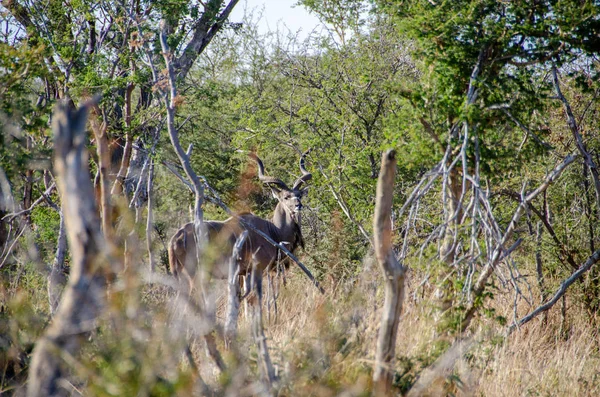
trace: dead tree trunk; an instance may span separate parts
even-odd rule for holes
[[[395,151],[390,150],[383,154],[380,173],[377,185],[376,200],[373,229],[375,254],[385,279],[385,299],[377,346],[375,367],[373,376],[374,382],[374,393],[379,394],[390,394],[393,377],[393,371],[391,367],[395,353],[395,348],[397,333],[404,295],[404,281],[405,269],[395,258],[391,242],[391,213],[393,198],[393,191],[396,169]]]
[[[200,262],[201,255],[204,251],[205,244],[207,239],[203,218],[204,186],[195,172],[192,167],[190,161],[192,145],[189,146],[187,152],[184,152],[179,139],[178,131],[175,125],[175,116],[177,100],[178,96],[175,77],[176,75],[173,65],[173,55],[167,43],[167,35],[168,25],[167,21],[163,20],[160,36],[160,40],[163,56],[167,70],[169,92],[163,92],[163,98],[167,112],[167,128],[170,140],[173,147],[188,178],[192,184],[195,194],[194,217],[194,233],[196,248],[196,263]],[[223,372],[226,368],[216,344],[212,332],[206,332],[204,337],[209,354],[219,369]],[[204,313],[206,319],[213,327],[216,321],[214,310],[209,313],[206,309]],[[207,309],[209,306],[205,299],[205,294],[201,293],[199,297],[200,305]],[[200,280],[207,279],[201,275]],[[199,267],[200,270],[205,267]]]
[[[153,150],[154,146],[149,151],[145,148],[142,140],[138,138],[132,154],[124,181],[125,191],[128,198],[130,200],[129,207],[134,208],[137,214],[142,206],[147,200],[147,189],[143,189],[147,186],[147,173],[149,167],[150,155]],[[156,140],[156,134],[159,132],[155,132],[155,142]]]
[[[34,171],[31,169],[27,169],[25,173],[25,181],[23,191],[23,209],[27,209],[30,208],[33,202],[33,179]],[[26,138],[26,148],[31,151],[33,147],[32,137],[28,136]],[[27,214],[25,217],[26,222],[30,223],[30,214]]]
[[[102,234],[94,197],[94,190],[89,176],[85,134],[85,127],[90,103],[78,110],[70,109],[67,104],[62,103],[57,106],[54,117],[53,126],[55,137],[54,161],[65,221],[72,256],[70,280],[51,324],[36,344],[29,373],[27,396],[55,396],[70,395],[71,390],[64,389],[60,381],[67,376],[68,369],[61,356],[71,356],[76,355],[85,337],[92,328],[105,303],[105,291],[106,281],[104,273],[98,267],[99,254],[105,250],[105,241]]]

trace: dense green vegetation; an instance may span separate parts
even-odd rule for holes
[[[0,10],[0,392],[23,394],[33,346],[52,317],[47,290],[52,269],[68,274],[70,255],[58,261],[61,198],[55,189],[51,119],[55,103],[68,99],[78,106],[99,93],[100,101],[90,115],[90,177],[99,186],[101,126],[106,127],[115,243],[127,266],[115,275],[108,294],[109,310],[98,320],[80,357],[68,358],[77,382],[70,386],[84,395],[187,395],[198,392],[197,371],[218,394],[260,394],[256,347],[251,342],[248,320],[240,319],[240,355],[225,356],[229,370],[216,374],[190,331],[190,320],[172,313],[173,290],[164,285],[146,282],[150,260],[145,244],[149,234],[158,274],[168,274],[167,244],[174,231],[191,219],[194,196],[172,171],[184,175],[167,133],[167,113],[159,92],[169,85],[159,37],[165,31],[177,73],[175,124],[184,149],[193,144],[191,164],[231,209],[269,217],[276,203],[259,184],[247,153],[257,152],[270,174],[290,183],[297,177],[299,154],[312,147],[306,166],[313,175],[301,222],[307,246],[297,254],[328,290],[320,297],[296,269],[278,297],[279,318],[265,323],[272,356],[279,373],[280,395],[367,395],[372,388],[370,377],[383,290],[372,252],[372,221],[381,152],[394,147],[398,160],[393,213],[393,238],[396,257],[410,269],[394,367],[396,394],[407,393],[439,357],[450,354],[451,367],[439,370],[430,395],[600,394],[596,369],[600,363],[600,346],[597,341],[600,285],[596,263],[600,244],[599,107],[600,4],[590,0],[493,1],[489,0],[370,0],[298,1],[321,20],[325,29],[301,40],[285,31],[260,33],[252,11],[241,21],[220,20],[229,1],[133,1],[129,2],[5,0]],[[203,213],[206,219],[227,218],[208,191]],[[148,228],[148,164],[154,164],[152,223]],[[216,282],[217,319],[222,320],[224,285]],[[188,49],[200,27],[206,26],[203,48]],[[452,357],[452,345],[466,340],[470,348]],[[534,319],[520,320],[546,302],[552,303]],[[191,355],[202,365],[190,365],[185,353],[191,337]],[[528,376],[507,372],[506,367],[528,368]],[[559,287],[579,269],[578,281]],[[131,162],[121,163],[127,147],[132,151]]]

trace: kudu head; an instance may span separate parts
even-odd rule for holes
[[[250,157],[256,161],[258,166],[258,176],[260,181],[271,188],[272,194],[296,222],[299,222],[299,215],[302,208],[302,197],[307,194],[308,187],[301,186],[312,178],[312,174],[305,169],[305,159],[310,151],[310,149],[301,156],[299,163],[301,174],[296,180],[292,188],[289,188],[281,179],[265,175],[264,170],[264,166],[260,158],[255,154],[251,152]]]

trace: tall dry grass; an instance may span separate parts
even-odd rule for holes
[[[512,321],[514,292],[495,289],[495,295],[485,303],[486,309],[494,309],[493,316],[480,315],[465,336],[469,342],[470,349],[458,349],[449,357],[444,355],[456,337],[439,330],[433,296],[434,286],[421,286],[423,275],[414,270],[408,276],[408,290],[397,340],[394,386],[398,395],[406,393],[423,372],[441,355],[451,364],[435,373],[433,381],[418,395],[497,396],[600,396],[600,354],[597,327],[574,293],[568,293],[566,317],[562,317],[560,303],[545,316],[540,316],[506,339],[502,338],[506,325],[497,321],[498,315]],[[174,305],[176,295],[169,287],[141,282],[138,272],[133,270],[112,286],[108,310],[91,337],[79,362],[72,361],[74,373],[82,381],[76,385],[84,395],[97,396],[130,395],[201,395],[194,378],[196,369],[191,365],[185,352],[186,345],[191,340],[194,360],[204,380],[224,396],[256,395],[258,390],[257,350],[250,331],[250,319],[240,312],[238,345],[241,358],[225,352],[222,341],[217,341],[231,372],[220,375],[205,354],[203,344],[193,330],[201,325],[197,317],[181,317]],[[367,396],[371,390],[371,376],[383,295],[379,269],[366,259],[361,273],[352,278],[336,279],[325,275],[326,295],[321,295],[299,270],[293,268],[287,274],[287,286],[280,285],[277,319],[271,308],[270,321],[264,301],[264,319],[268,346],[279,380],[278,388],[280,396]],[[13,332],[5,335],[15,351],[0,360],[5,363],[27,362],[19,344],[29,345],[35,336],[24,326],[40,316],[14,309],[7,324]],[[218,324],[224,318],[226,283],[217,280],[213,285]],[[19,395],[24,389],[25,375],[5,384],[5,393]],[[516,308],[519,317],[532,308],[522,303]],[[538,293],[532,284],[533,297]],[[5,375],[16,371],[4,370]]]
[[[280,378],[283,395],[311,396],[361,395],[371,390],[370,372],[373,362],[381,306],[383,297],[376,268],[367,266],[359,279],[341,282],[332,294],[320,295],[298,271],[288,277],[288,286],[282,287],[278,303],[278,319],[265,324],[271,356]],[[470,348],[453,357],[451,370],[438,374],[434,384],[421,395],[506,396],[587,396],[600,395],[600,359],[598,331],[582,308],[567,300],[567,318],[562,319],[558,304],[546,317],[541,316],[506,338],[502,337],[506,326],[491,318],[480,316],[472,326]],[[435,312],[430,303],[433,298],[428,291],[417,300],[412,294],[421,279],[412,273],[398,336],[395,384],[399,395],[405,392],[420,374],[451,345],[454,337],[436,332]],[[486,306],[495,309],[495,315],[513,319],[513,292],[499,293]],[[249,323],[242,313],[240,317],[240,338],[249,352],[254,349],[249,332]],[[517,313],[524,314],[528,307],[520,306]]]

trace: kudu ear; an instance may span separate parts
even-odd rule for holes
[[[302,188],[300,192],[301,192],[301,196],[303,197],[307,195],[308,194],[309,186]]]

